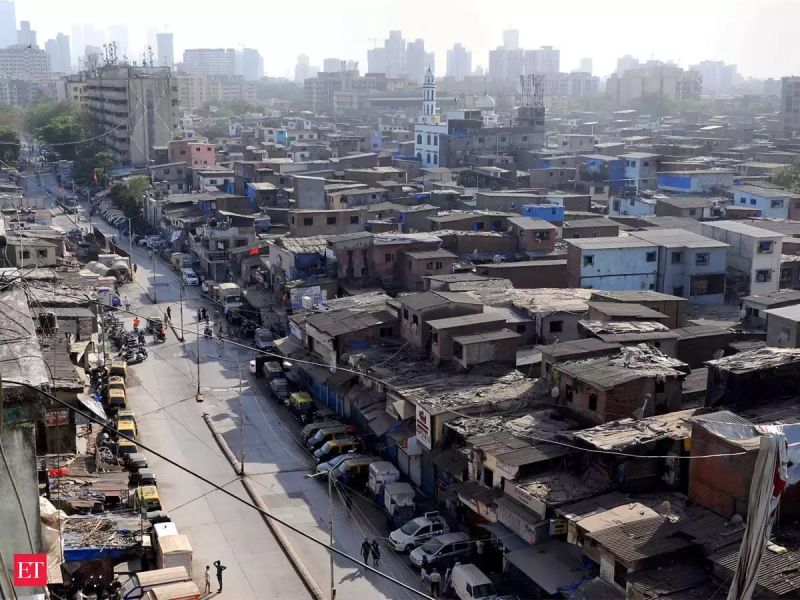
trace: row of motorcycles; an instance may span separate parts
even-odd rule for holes
[[[148,356],[148,352],[145,346],[146,342],[144,330],[140,329],[132,331],[127,330],[122,322],[115,314],[104,314],[104,326],[107,337],[113,347],[117,352],[117,356],[125,360],[128,365],[138,364],[144,361]]]

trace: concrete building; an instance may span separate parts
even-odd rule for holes
[[[781,85],[780,122],[784,135],[791,138],[796,137],[800,131],[800,76],[782,77]]]
[[[657,176],[660,156],[657,154],[642,152],[633,152],[629,153],[621,154],[619,156],[624,162],[623,186],[639,190],[646,189],[655,189],[657,185]]]
[[[216,165],[216,157],[214,145],[206,142],[182,139],[180,140],[173,140],[168,143],[168,158],[169,162],[181,162],[191,167],[197,168],[212,167]]]
[[[679,67],[667,65],[654,66],[628,69],[620,74],[613,74],[607,81],[606,92],[617,106],[629,106],[634,101],[644,96],[655,94],[663,95],[670,100],[696,100],[700,98],[702,89],[702,79],[699,73],[695,71],[685,71]]]
[[[428,322],[435,320],[456,317],[470,314],[483,313],[483,303],[467,294],[443,291],[427,291],[418,293],[402,295],[398,297],[401,332],[402,337],[413,347],[419,350],[430,352],[432,343],[431,332]]]
[[[730,300],[748,295],[769,293],[778,289],[783,235],[734,221],[702,222],[703,235],[723,242],[729,245],[727,253],[726,299]]]
[[[658,248],[655,244],[633,237],[614,237],[610,238],[572,239],[567,241],[567,283],[568,287],[618,291],[625,290],[655,290],[657,281]]]
[[[711,198],[700,196],[676,196],[668,198],[656,198],[656,216],[660,217],[664,216],[688,218],[699,220],[704,220],[716,217],[721,216],[722,210],[718,202]]]
[[[682,193],[695,194],[707,194],[719,189],[731,187],[734,182],[735,173],[732,169],[713,168],[708,169],[661,172],[657,173],[657,185],[659,190]]]
[[[454,78],[457,81],[461,81],[466,77],[470,76],[472,71],[472,57],[471,52],[466,49],[461,43],[455,43],[453,48],[447,51],[447,57],[446,76]]]
[[[264,76],[264,61],[258,50],[251,48],[244,48],[242,51],[242,75],[245,81],[256,81],[260,79]]]
[[[796,305],[765,310],[767,334],[766,341],[767,345],[776,347],[787,348],[800,348],[800,306]]]
[[[524,55],[524,65],[525,73],[530,74],[544,74],[548,75],[555,74],[560,72],[560,50],[549,46],[543,46],[537,49],[525,50]]]
[[[31,46],[35,48],[38,47],[36,31],[31,29],[31,25],[29,21],[20,21],[20,27],[17,31],[17,44],[24,46]]]
[[[183,73],[177,73],[172,75],[173,83],[177,88],[177,98],[180,109],[193,109],[201,107],[208,102],[208,83],[206,77],[199,75],[190,75]]]
[[[67,74],[71,72],[71,66],[70,43],[69,37],[59,32],[54,39],[47,40],[45,43],[45,50],[50,59],[50,68],[53,73]]]
[[[705,60],[695,65],[691,65],[690,69],[697,72],[702,76],[703,95],[709,95],[714,97],[731,93],[738,77],[736,65],[727,64],[722,61]]]
[[[727,249],[726,243],[680,229],[656,229],[658,230],[632,231],[630,235],[658,246],[658,265],[656,291],[686,298],[693,304],[724,304]]]
[[[218,48],[214,49],[205,48],[201,49],[185,49],[183,55],[183,71],[190,75],[217,76],[232,76],[236,74],[236,59],[234,50]]]
[[[13,0],[0,0],[0,50],[17,43],[17,31],[16,26],[17,24],[15,10],[15,5]]]
[[[43,81],[49,79],[51,71],[50,64],[50,59],[46,51],[38,48],[19,45],[15,45],[0,50],[0,79],[13,79],[27,81]]]
[[[146,166],[150,160],[153,146],[165,146],[172,138],[178,123],[177,94],[168,67],[136,67],[123,65],[103,67],[96,72],[84,74],[88,99],[87,106],[89,117],[107,128],[101,141],[113,155],[115,160],[122,165]]]
[[[427,70],[435,68],[435,57],[433,52],[426,52],[425,47],[424,40],[418,38],[412,42],[408,42],[406,49],[406,75],[408,79],[414,82],[419,83],[423,82]]]
[[[733,194],[733,207],[745,207],[758,210],[758,217],[773,219],[787,219],[792,211],[793,205],[800,200],[800,195],[765,182],[757,181],[750,184],[735,186],[730,190]]]
[[[170,69],[174,69],[174,41],[173,34],[168,32],[163,32],[156,35],[157,47],[157,65],[169,67]]]

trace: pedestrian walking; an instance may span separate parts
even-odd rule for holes
[[[379,567],[380,555],[380,549],[377,541],[374,537],[371,546],[371,552],[373,560],[374,565],[377,569]]]
[[[211,591],[211,585],[210,566],[207,564],[204,575],[205,581],[204,594],[209,594]]]
[[[137,263],[133,263],[133,271],[135,275],[136,273],[138,268]]]
[[[364,541],[362,542],[361,551],[363,558],[364,563],[368,565],[369,563],[369,558],[371,551],[371,545],[368,539],[365,537]]]
[[[201,311],[198,307],[197,312],[197,320],[199,323],[202,319],[202,316]]]
[[[202,317],[205,321],[207,325],[209,321],[209,319],[208,314],[206,309],[207,308],[203,307],[200,309],[202,316]]]
[[[169,305],[166,310],[166,314],[168,321],[171,321],[171,308]]]
[[[434,598],[439,598],[440,589],[441,581],[441,575],[435,567],[430,576],[430,584],[431,596]]]
[[[126,294],[123,298],[123,303],[125,307],[125,310],[128,311],[130,310],[130,300]]]
[[[445,572],[444,578],[443,589],[442,587],[443,594],[447,595],[449,592],[451,584],[452,572],[452,568],[447,568]]]
[[[218,560],[213,563],[216,569],[216,575],[218,582],[219,588],[217,593],[221,593],[223,588],[223,572],[227,567],[221,564],[221,560]]]

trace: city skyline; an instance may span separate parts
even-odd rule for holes
[[[362,72],[366,70],[368,50],[383,43],[390,30],[401,30],[407,43],[421,37],[427,51],[435,53],[437,77],[445,74],[447,51],[460,42],[472,55],[472,66],[488,67],[489,51],[503,44],[502,31],[518,28],[520,48],[536,48],[549,44],[561,50],[561,71],[575,70],[584,56],[592,58],[595,75],[605,76],[615,71],[617,58],[629,54],[642,60],[659,59],[685,67],[707,59],[736,64],[743,77],[777,77],[800,73],[800,60],[792,47],[792,24],[800,18],[800,4],[784,0],[767,0],[755,6],[748,4],[749,18],[744,20],[736,7],[745,3],[711,1],[700,4],[679,0],[655,23],[652,11],[619,2],[606,3],[604,12],[581,0],[555,5],[534,5],[516,0],[501,0],[488,15],[483,5],[471,0],[459,4],[457,11],[447,3],[436,5],[412,0],[409,10],[400,15],[370,11],[365,0],[354,0],[344,10],[315,0],[303,8],[305,34],[297,40],[290,29],[277,28],[266,38],[259,29],[260,16],[275,18],[272,12],[235,0],[231,1],[241,9],[227,12],[232,15],[250,10],[254,18],[237,21],[237,27],[225,27],[224,18],[199,19],[190,27],[178,25],[186,21],[180,5],[166,5],[144,0],[127,21],[129,59],[140,57],[156,31],[173,33],[175,57],[179,59],[186,48],[256,48],[262,55],[267,76],[292,77],[297,55],[308,54],[312,64],[319,64],[330,55],[357,61]],[[75,25],[82,25],[68,6],[49,0],[34,2],[16,1],[16,21],[30,21],[41,45],[61,32],[70,36]],[[92,25],[110,41],[109,33],[119,26],[119,16],[110,15],[105,21],[99,0],[85,0],[83,13],[95,15]],[[688,21],[682,18],[682,9],[690,10],[696,18]],[[769,36],[770,44],[742,43]],[[571,17],[569,28],[556,26],[567,16]],[[589,15],[585,20],[572,18],[583,10]],[[654,29],[679,35],[654,35]],[[294,18],[291,9],[281,13],[288,19]],[[157,8],[159,26],[152,26]]]

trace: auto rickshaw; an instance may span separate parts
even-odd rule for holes
[[[123,421],[117,424],[117,431],[127,436],[135,439],[137,436],[137,431],[135,423],[132,421]]]
[[[131,470],[129,477],[129,484],[136,486],[142,486],[151,485],[155,486],[157,482],[154,471],[150,469],[144,468],[145,469]]]
[[[127,461],[127,457],[131,454],[138,453],[138,449],[137,445],[133,442],[123,438],[121,438],[118,443],[117,448],[117,455]]]
[[[360,445],[356,439],[351,437],[346,437],[329,440],[314,452],[313,456],[316,463],[327,461],[341,454],[358,449]]]
[[[309,438],[306,444],[309,451],[313,452],[329,440],[342,438],[351,437],[352,432],[348,426],[342,424],[338,424],[334,426],[320,428],[313,436]]]
[[[329,476],[332,476],[343,484],[351,488],[361,489],[365,487],[369,476],[369,466],[378,459],[374,457],[370,456],[358,456],[351,459],[345,459],[329,472]]]
[[[304,392],[295,392],[289,396],[289,408],[294,418],[302,424],[308,423],[313,417],[316,408],[313,400],[309,394]]]
[[[122,409],[117,412],[116,416],[116,420],[118,425],[126,421],[129,421],[136,425],[135,413],[129,409]]]
[[[127,374],[127,364],[124,360],[120,359],[114,359],[112,362],[111,367],[109,371],[109,376],[119,376],[125,381]]]
[[[119,389],[126,390],[126,384],[125,379],[121,376],[118,375],[109,377],[108,382],[108,389]]]
[[[146,320],[146,330],[148,334],[154,335],[158,333],[163,327],[163,320],[158,317],[148,317]]]
[[[143,485],[137,488],[135,499],[137,509],[147,513],[154,511],[158,511],[162,510],[159,493],[157,487],[154,485]]]
[[[108,389],[108,406],[120,409],[125,409],[127,406],[126,401],[127,399],[125,390],[117,388],[113,389]]]

